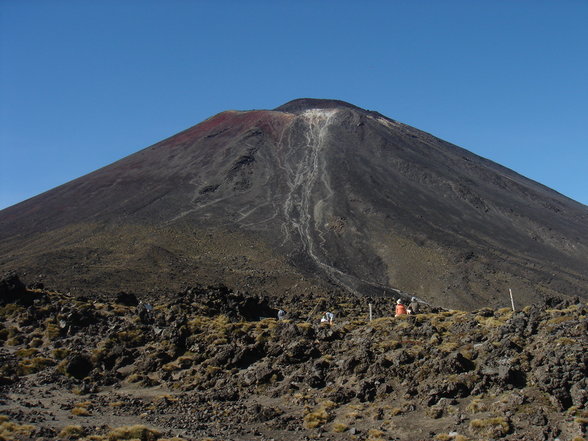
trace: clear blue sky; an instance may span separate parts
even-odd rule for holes
[[[74,0],[0,0],[0,209],[19,202],[131,154],[225,109],[273,108],[292,99],[302,97],[341,99],[383,114],[426,131],[497,162],[588,205],[588,0],[539,1],[511,0],[302,1]]]

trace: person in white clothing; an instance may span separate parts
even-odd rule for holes
[[[332,325],[334,320],[334,314],[330,312],[325,312],[322,318],[321,319],[321,323],[327,323],[330,325]]]

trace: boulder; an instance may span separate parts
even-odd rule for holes
[[[338,387],[325,397],[326,398],[340,405],[350,402],[357,395],[354,391],[349,388],[341,386],[342,387]]]
[[[474,367],[474,363],[470,360],[466,358],[459,352],[453,352],[448,355],[443,361],[441,365],[441,372],[448,374],[456,374],[466,372],[472,370]]]
[[[26,306],[32,305],[35,297],[32,293],[28,293],[24,284],[20,280],[18,276],[15,272],[11,271],[4,274],[0,279],[0,305],[4,305],[10,303],[17,303]]]
[[[78,353],[71,356],[69,359],[65,369],[67,374],[77,379],[82,379],[86,377],[90,373],[94,366],[89,355],[85,354]]]
[[[117,302],[115,303],[121,304],[125,306],[136,306],[140,303],[139,302],[135,294],[131,293],[121,292],[119,292],[116,297],[115,301]]]

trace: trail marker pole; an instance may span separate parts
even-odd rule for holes
[[[309,315],[306,321],[307,322],[309,322],[312,316],[319,305],[320,304],[320,300],[315,306]]]
[[[369,303],[369,320],[371,323],[372,319],[372,305],[373,304]]]
[[[515,311],[515,307],[513,298],[512,289],[509,288],[509,291],[511,302],[513,312]]]

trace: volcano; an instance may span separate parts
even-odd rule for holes
[[[555,294],[588,298],[588,208],[513,171],[431,135],[376,113],[336,100],[296,99],[273,110],[227,111],[119,161],[0,212],[0,270],[17,270],[25,280],[39,281],[57,289],[90,294],[125,291],[163,293],[198,284],[225,284],[231,288],[278,296],[341,290],[361,296],[412,294],[431,304],[455,308],[509,305],[508,289],[512,289],[518,305],[533,303],[543,296]]]

